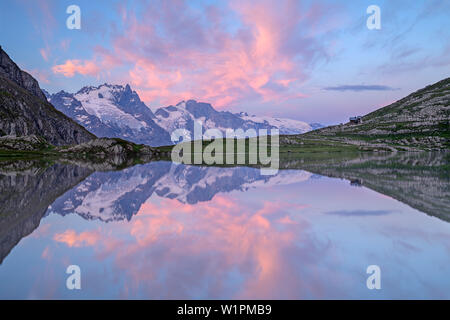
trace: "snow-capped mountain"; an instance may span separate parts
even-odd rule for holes
[[[211,104],[198,102],[194,100],[187,101],[183,101],[174,106],[163,107],[156,110],[155,114],[156,118],[156,122],[170,133],[177,129],[186,129],[190,132],[190,136],[193,137],[193,125],[194,121],[201,122],[204,130],[215,128],[221,130],[224,135],[227,129],[242,129],[245,131],[249,129],[254,129],[258,132],[259,129],[267,129],[270,135],[270,129],[278,129],[281,134],[298,134],[307,132],[314,129],[306,122],[295,120],[279,118],[250,116],[246,113],[233,113],[225,111],[218,111],[213,108]]]
[[[104,84],[97,87],[90,86],[82,88],[81,90],[74,94],[69,93],[62,91],[47,97],[48,101],[54,105],[57,109],[73,119],[90,131],[99,137],[115,137],[122,138],[137,143],[141,143],[154,146],[171,144],[169,133],[154,122],[155,116],[151,110],[141,101],[137,93],[131,90],[129,85],[124,86]]]
[[[281,134],[300,134],[314,129],[310,125],[302,121],[278,118],[250,116],[246,113],[235,113],[215,110],[211,104],[193,100],[183,101],[174,106],[161,107],[153,113],[140,99],[138,94],[128,86],[104,84],[97,87],[89,86],[83,88],[74,94],[61,91],[55,94],[44,92],[49,102],[53,104],[57,109],[73,119],[99,137],[119,137],[137,143],[141,143],[153,146],[167,145],[172,144],[170,136],[176,129],[184,129],[188,131],[190,138],[194,139],[194,122],[201,122],[204,131],[214,128],[220,130],[225,137],[226,129],[243,130],[254,129],[258,134],[260,129],[266,129],[270,135],[270,129],[279,129]],[[187,134],[183,140],[187,140]]]
[[[259,129],[275,129],[276,127],[266,123],[259,123],[249,120],[244,119],[238,115],[225,111],[217,111],[208,103],[198,102],[194,100],[189,100],[187,101],[183,101],[174,106],[163,107],[156,110],[155,114],[157,123],[166,130],[171,133],[177,129],[185,129],[190,132],[190,137],[194,138],[194,122],[200,122],[202,125],[203,131],[214,128],[220,130],[225,137],[226,129],[242,129],[245,131],[249,129],[254,129],[258,132]]]

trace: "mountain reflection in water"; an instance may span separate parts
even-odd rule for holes
[[[290,299],[313,298],[450,298],[450,280],[448,276],[450,261],[450,192],[448,154],[438,153],[405,154],[314,159],[290,157],[281,162],[282,169],[274,176],[261,176],[259,168],[190,166],[161,161],[126,167],[119,158],[105,165],[72,161],[56,162],[48,160],[4,161],[0,164],[0,298],[225,298],[279,298]],[[77,263],[82,269],[82,291],[70,291],[65,288],[66,266]],[[368,290],[366,268],[374,263],[382,269],[382,290]]]

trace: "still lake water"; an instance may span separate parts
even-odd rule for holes
[[[275,176],[262,176],[258,168],[240,167],[229,168],[188,166],[162,161],[133,166],[122,170],[102,172],[73,164],[34,165],[23,170],[7,168],[0,170],[0,299],[106,299],[308,299],[323,298],[354,299],[411,298],[450,299],[450,185],[445,157],[426,156],[426,165],[416,159],[402,158],[388,162],[349,161],[344,165],[318,165],[314,162],[294,161]],[[66,267],[77,264],[81,269],[81,290],[67,290],[66,285]],[[381,269],[381,290],[369,290],[366,285],[368,265],[378,265]]]

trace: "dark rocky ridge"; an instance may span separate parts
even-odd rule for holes
[[[42,92],[38,83],[31,75],[24,71],[20,69],[17,65],[7,54],[0,45],[0,75],[6,78],[11,80],[21,87],[32,93],[35,96],[41,99],[45,100],[45,94]]]
[[[448,165],[450,158],[450,152],[399,152],[397,153],[363,153],[345,156],[338,160],[332,158],[319,160],[315,159],[299,158],[283,159],[280,164],[281,169],[300,169],[324,176],[349,180],[353,185],[366,187],[375,191],[393,198],[415,209],[450,223],[450,177]]]

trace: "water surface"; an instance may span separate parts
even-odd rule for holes
[[[450,299],[450,187],[447,155],[425,154],[415,155],[360,157],[348,159],[289,159],[281,163],[283,168],[275,176],[263,176],[258,168],[242,167],[225,168],[180,165],[162,161],[133,166],[120,170],[96,171],[97,167],[81,163],[49,162],[3,163],[0,172],[0,298],[39,299],[107,298],[156,299],[335,299],[425,298],[430,299]],[[80,266],[82,274],[82,290],[67,290],[66,285],[66,267],[73,264]],[[378,265],[381,269],[381,290],[369,290],[366,285],[368,265]]]

